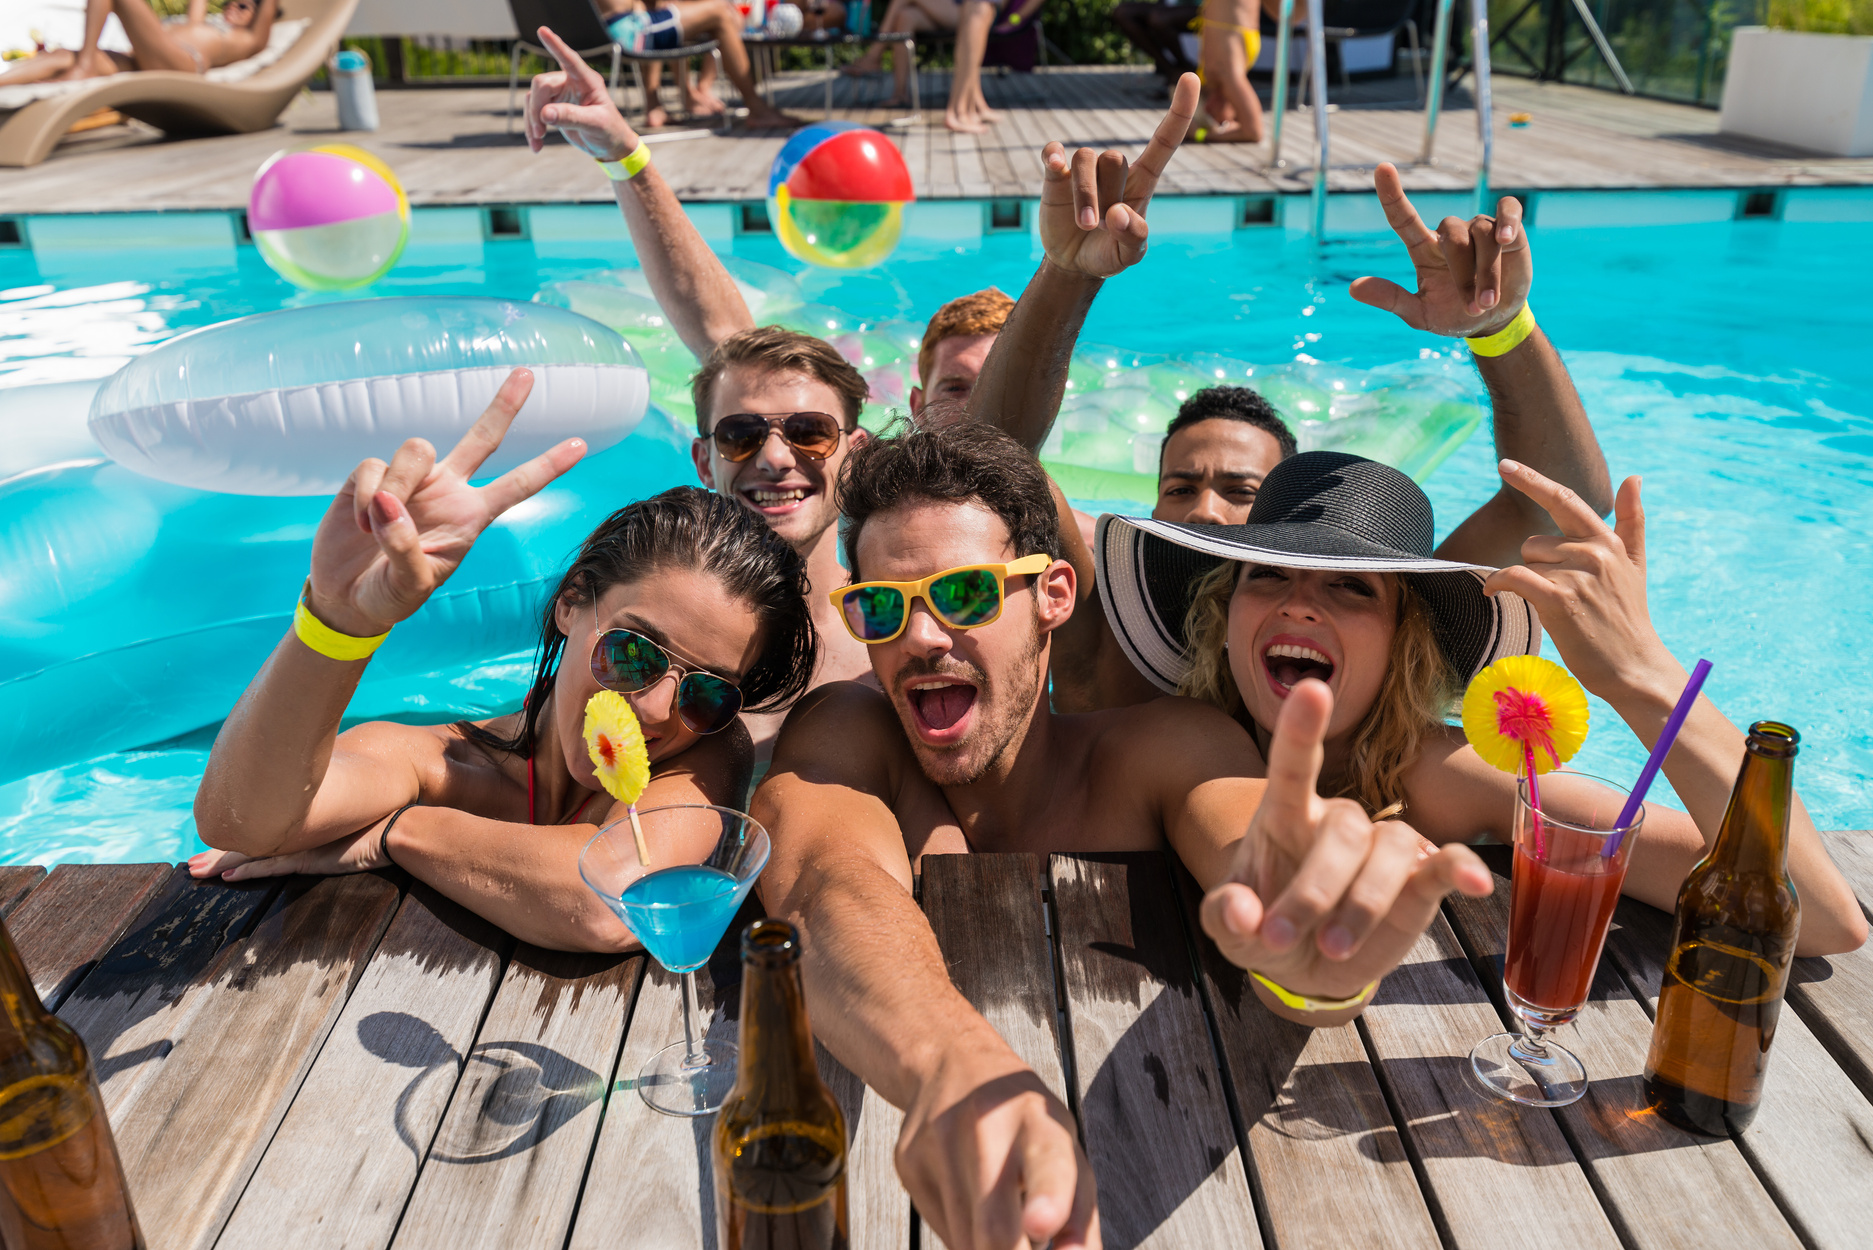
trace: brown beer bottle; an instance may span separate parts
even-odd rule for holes
[[[86,1047],[74,1030],[44,1007],[5,928],[0,926],[0,1090],[0,1245],[9,1250],[144,1250],[145,1244],[129,1200],[125,1180]]]
[[[818,1074],[800,976],[798,935],[790,923],[769,919],[750,925],[741,938],[743,970],[738,1080],[718,1114],[713,1147],[719,1250],[848,1250],[846,1123],[840,1108]]]
[[[1792,772],[1800,735],[1787,725],[1765,721],[1750,726],[1744,759],[1714,847],[1691,871],[1681,889],[1645,1074],[1647,1096],[1652,1108],[1681,1128],[1716,1135],[1744,1131],[1756,1111],[1799,927],[1799,900],[1787,872],[1788,830],[1793,798]]]

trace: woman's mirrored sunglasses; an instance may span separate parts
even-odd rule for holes
[[[648,689],[673,669],[679,673],[675,705],[680,719],[694,732],[706,735],[728,728],[742,708],[742,694],[736,685],[716,675],[690,667],[672,658],[662,647],[634,631],[616,627],[598,634],[591,657],[591,673],[603,688],[627,694]]]
[[[839,421],[828,413],[806,411],[781,414],[738,413],[726,415],[716,422],[712,435],[715,447],[724,460],[737,464],[750,459],[762,448],[772,430],[778,429],[785,441],[798,453],[815,461],[824,460],[836,451],[844,430]]]
[[[942,571],[916,582],[863,582],[834,591],[829,596],[853,638],[872,645],[890,641],[902,633],[908,623],[910,602],[921,597],[938,619],[952,628],[969,629],[990,624],[1000,616],[1005,598],[1005,581],[1008,577],[1040,573],[1053,562],[1044,552],[1011,562],[966,566]]]

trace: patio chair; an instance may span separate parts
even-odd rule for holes
[[[132,71],[75,84],[50,83],[7,89],[9,93],[39,96],[8,114],[0,111],[0,167],[27,167],[43,162],[73,125],[102,109],[111,109],[176,136],[249,133],[270,128],[324,63],[341,38],[359,0],[284,0],[278,22],[308,22],[284,50],[271,45],[253,58],[198,75],[171,71]]]
[[[680,62],[692,56],[713,56],[720,60],[719,43],[713,39],[662,51],[636,51],[625,48],[611,36],[591,0],[508,0],[519,35],[511,56],[507,130],[512,134],[520,57],[526,50],[551,58],[548,50],[531,41],[541,26],[549,28],[588,61],[603,54],[610,57],[609,90],[615,95],[621,62],[629,62],[644,106],[646,125],[652,104],[661,102],[661,82],[655,97],[647,87],[642,69],[643,64]],[[724,126],[729,115],[723,112]]]

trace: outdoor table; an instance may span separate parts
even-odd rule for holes
[[[1868,1245],[1873,1197],[1873,950],[1798,963],[1774,1045],[1766,1099],[1752,1128],[1737,1140],[1687,1136],[1642,1110],[1640,1081],[1669,916],[1623,901],[1590,1004],[1559,1040],[1584,1058],[1595,1081],[1585,1101],[1554,1113],[1489,1101],[1464,1077],[1470,1045],[1504,1026],[1499,970],[1508,894],[1448,905],[1355,1026],[1310,1030],[1271,1016],[1194,925],[1195,885],[1163,854],[1111,856],[960,855],[925,860],[920,896],[957,986],[1075,1111],[1096,1174],[1107,1247],[1850,1246]],[[631,1085],[646,1055],[681,1036],[679,982],[641,956],[566,956],[523,945],[400,874],[200,883],[167,864],[0,869],[0,908],[40,992],[88,1041],[151,1250],[220,1247],[713,1247],[708,1118],[690,1121],[650,1112]],[[823,1053],[822,1068],[848,1111],[854,1246],[932,1248],[891,1168],[900,1115]],[[699,980],[713,1034],[734,1034],[734,933]],[[1829,833],[1830,849],[1864,902],[1873,902],[1873,833]]]
[[[773,107],[774,49],[792,47],[823,49],[826,69],[824,109],[829,118],[833,109],[833,87],[836,76],[833,49],[843,47],[864,47],[874,44],[902,44],[901,54],[910,58],[912,69],[910,76],[911,112],[893,120],[892,125],[912,124],[920,117],[920,98],[919,77],[915,65],[916,51],[915,33],[909,32],[874,32],[863,36],[848,32],[803,32],[797,35],[783,37],[759,31],[744,33],[743,40],[749,48],[758,51],[765,71],[761,76],[762,89],[769,105]]]

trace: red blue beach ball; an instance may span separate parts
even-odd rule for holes
[[[821,122],[796,131],[773,161],[768,188],[769,222],[788,253],[809,264],[834,268],[864,268],[880,263],[893,251],[901,236],[903,206],[915,200],[910,174],[897,147],[883,133],[848,122]]]

